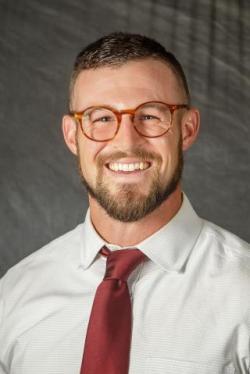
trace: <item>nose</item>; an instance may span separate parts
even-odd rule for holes
[[[136,130],[133,123],[133,116],[130,114],[122,114],[120,123],[118,131],[116,135],[112,141],[114,146],[115,146],[120,149],[123,148],[132,148],[136,145],[137,146],[141,144],[145,144],[146,138],[139,134]]]

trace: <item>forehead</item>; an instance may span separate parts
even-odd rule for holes
[[[185,99],[185,93],[175,74],[169,66],[165,63],[157,60],[149,59],[134,61],[128,62],[118,67],[104,67],[95,69],[83,70],[77,78],[73,90],[71,100],[72,106],[74,110],[81,110],[89,106],[103,104],[116,106],[118,110],[121,109],[135,106],[147,101],[164,101],[171,104],[183,103]]]

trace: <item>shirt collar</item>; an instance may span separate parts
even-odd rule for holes
[[[203,224],[202,219],[198,217],[185,194],[183,194],[183,201],[181,207],[175,216],[170,221],[154,234],[136,246],[136,247],[142,251],[154,262],[167,271],[183,271],[201,231]]]
[[[81,264],[84,269],[88,268],[94,260],[100,250],[106,243],[99,235],[96,231],[91,221],[90,213],[90,209],[88,209],[86,215],[84,224],[83,229],[83,247],[81,253]]]
[[[166,271],[180,271],[184,270],[185,265],[198,238],[202,227],[202,221],[195,212],[185,194],[183,194],[183,201],[181,207],[175,216],[165,225],[159,230],[145,240],[133,247],[140,249],[144,254],[156,264]],[[88,268],[94,260],[101,248],[105,245],[112,249],[121,249],[121,247],[107,243],[97,233],[91,221],[89,208],[88,208],[83,229],[83,247],[81,253],[81,264],[84,269]]]

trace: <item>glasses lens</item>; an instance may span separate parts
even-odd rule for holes
[[[91,108],[83,113],[82,121],[83,129],[86,135],[95,140],[100,140],[111,139],[115,134],[117,127],[117,120],[115,114],[110,110],[106,108],[100,107],[94,107],[96,108]]]
[[[159,103],[155,103],[151,102],[153,103],[148,103],[143,105],[138,108],[135,114],[134,119],[134,124],[139,133],[145,136],[152,137],[161,135],[167,132],[171,125],[171,113],[169,109],[165,104]]]

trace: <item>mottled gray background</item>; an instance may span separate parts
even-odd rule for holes
[[[246,240],[250,240],[249,223],[249,159],[250,153],[249,130],[250,80],[250,0],[156,0],[110,0],[0,0],[0,127],[0,224],[0,269],[1,273],[25,256],[82,221],[87,207],[86,194],[78,179],[75,162],[63,142],[60,127],[61,116],[66,110],[68,81],[74,57],[82,47],[99,37],[112,31],[121,31],[139,32],[158,39],[168,49],[172,50],[184,65],[190,85],[194,104],[201,108],[202,126],[199,141],[187,155],[184,182],[185,189],[199,214],[232,231]]]

